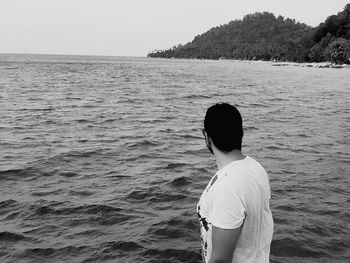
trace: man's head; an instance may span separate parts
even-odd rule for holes
[[[229,104],[225,103],[218,103],[210,107],[209,107],[206,113],[204,121],[204,130],[215,146],[219,150],[226,153],[230,152],[234,150],[241,150],[241,146],[242,142],[243,134],[242,120],[240,112],[233,106]],[[212,153],[212,151],[209,139],[207,137],[207,146]]]

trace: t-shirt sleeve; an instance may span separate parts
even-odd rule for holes
[[[246,210],[242,201],[235,189],[231,189],[227,186],[222,184],[216,189],[211,201],[209,211],[209,215],[210,223],[216,227],[224,229],[234,229],[240,227],[243,223],[245,216],[245,212]]]

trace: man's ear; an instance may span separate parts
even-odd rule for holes
[[[212,146],[212,140],[207,134],[207,141],[209,146]]]
[[[211,146],[212,145],[212,141],[208,134],[205,132],[205,138],[207,145]]]
[[[206,144],[208,149],[211,153],[212,154],[214,155],[213,148],[212,144],[213,146],[212,140],[208,135],[207,133],[205,136],[206,140]]]

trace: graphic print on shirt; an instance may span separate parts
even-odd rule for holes
[[[207,218],[202,215],[201,212],[201,203],[209,191],[212,186],[216,181],[217,180],[217,176],[215,173],[215,175],[209,183],[204,192],[203,193],[202,198],[201,196],[200,201],[197,206],[197,213],[199,220],[200,224],[200,228],[202,252],[203,262],[206,262],[208,245],[207,241],[206,234],[210,229],[210,224],[207,220]]]
[[[197,214],[199,218],[200,226],[200,239],[202,250],[202,256],[203,262],[206,262],[207,252],[207,248],[208,246],[203,229],[207,232],[209,229],[208,223],[205,217],[202,217],[200,213],[200,207],[198,204],[197,209]]]

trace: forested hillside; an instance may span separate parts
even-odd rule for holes
[[[167,50],[156,50],[148,54],[149,57],[178,58],[215,59],[223,58],[230,59],[265,60],[285,61],[298,62],[313,62],[330,61],[336,63],[345,63],[349,64],[350,54],[350,3],[344,9],[336,15],[329,16],[325,22],[314,28],[302,23],[297,22],[293,19],[285,18],[281,16],[276,17],[274,14],[266,12],[246,15],[242,20],[238,20],[232,21],[227,24],[212,28],[204,34],[196,36],[193,41],[181,46],[181,44]]]

